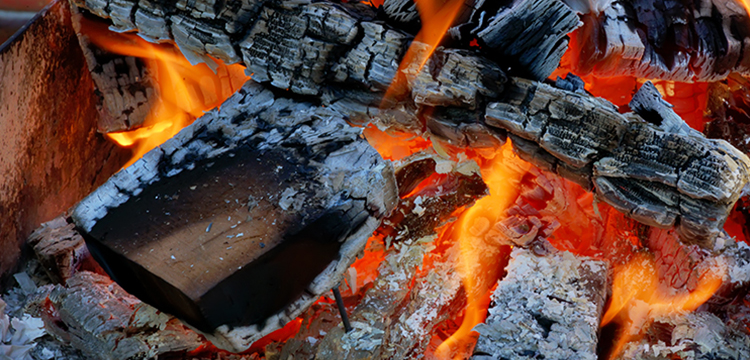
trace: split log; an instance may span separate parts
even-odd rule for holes
[[[72,215],[94,256],[109,274],[129,292],[164,311],[175,315],[206,334],[216,346],[240,352],[260,337],[277,329],[301,313],[324,292],[330,290],[341,278],[382,218],[388,215],[398,201],[393,169],[360,136],[361,129],[351,127],[329,109],[277,96],[257,83],[250,81],[217,110],[213,110],[129,167],[121,171],[76,206]]]
[[[681,82],[704,81],[715,81],[723,79],[733,72],[744,74],[750,73],[750,57],[746,56],[750,48],[750,18],[740,2],[720,0],[681,1],[615,1],[600,9],[586,9],[592,11],[583,16],[583,27],[574,35],[576,46],[573,64],[575,71],[581,74],[592,73],[601,77],[627,75],[640,78],[672,80]]]
[[[476,179],[478,167],[472,162],[457,163],[440,158],[430,151],[422,151],[396,163],[396,175],[402,196],[408,195],[393,213],[402,217],[392,224],[385,220],[378,232],[386,236],[384,240],[388,253],[378,270],[379,275],[351,313],[353,332],[345,333],[342,326],[331,329],[320,342],[317,352],[317,358],[356,359],[376,359],[380,358],[401,359],[409,358],[423,353],[436,326],[463,307],[466,298],[461,291],[460,275],[454,270],[458,257],[458,244],[436,244],[437,220],[445,223],[458,208],[472,203],[487,191],[480,178]],[[448,178],[420,188],[415,186],[433,178],[436,173]],[[416,199],[424,199],[425,210],[415,211],[413,207],[421,203]],[[411,224],[414,228],[398,225],[402,223]],[[430,268],[423,268],[424,263],[431,263]],[[418,225],[420,221],[430,224],[425,226]]]
[[[380,266],[378,278],[351,314],[353,331],[347,334],[341,326],[332,329],[324,338],[317,351],[317,358],[355,359],[406,358],[422,354],[429,342],[433,328],[448,317],[452,311],[459,311],[463,306],[460,275],[453,269],[458,256],[458,243],[443,252],[430,252],[435,249],[434,236],[415,241],[411,239],[394,244],[394,248]],[[434,258],[435,266],[429,271],[418,271],[427,256]]]
[[[179,320],[144,303],[126,292],[107,277],[85,271],[77,273],[67,281],[67,285],[49,285],[39,289],[27,307],[34,316],[41,317],[48,333],[64,343],[69,343],[84,353],[87,357],[108,360],[121,360],[143,358],[156,358],[167,354],[192,350],[198,347],[205,341],[196,333],[181,324]]]
[[[475,327],[480,334],[472,359],[506,358],[511,359],[533,359],[542,357],[546,359],[596,359],[598,329],[607,293],[607,268],[603,262],[576,256],[568,252],[551,253],[545,256],[538,256],[527,250],[515,248],[507,270],[508,274],[499,284],[493,295],[486,322]]]
[[[94,32],[101,34],[107,31],[105,26],[98,22],[86,21],[75,6],[71,6],[72,22],[77,34],[79,43],[85,57],[99,100],[96,105],[100,116],[98,120],[98,131],[102,133],[130,130],[140,127],[146,119],[152,105],[157,99],[156,82],[149,69],[141,58],[110,53],[93,43],[87,34]]]

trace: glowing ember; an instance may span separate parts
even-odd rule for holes
[[[622,328],[610,358],[615,358],[622,350],[625,344],[635,339],[643,327],[656,317],[687,311],[693,311],[710,298],[722,283],[724,268],[717,266],[718,271],[709,271],[700,276],[695,291],[670,291],[661,284],[657,275],[655,260],[651,254],[645,253],[640,253],[627,264],[615,269],[612,290],[611,302],[602,320],[602,327],[614,321]]]
[[[384,159],[393,160],[399,160],[414,153],[431,147],[431,142],[422,138],[411,134],[388,132],[382,131],[373,126],[368,126],[363,133],[368,142],[373,146]]]
[[[102,49],[118,54],[143,58],[157,82],[158,99],[151,109],[142,127],[134,130],[107,134],[107,136],[121,146],[133,148],[133,157],[125,166],[130,165],[150,150],[172,137],[206,111],[218,106],[239,89],[250,78],[244,75],[244,67],[240,65],[225,65],[216,59],[218,66],[215,73],[206,64],[191,65],[174,46],[167,44],[157,45],[149,43],[135,35],[116,33],[106,30],[102,24],[89,21],[83,21],[82,32],[90,37],[91,41]]]
[[[458,268],[461,274],[468,299],[463,321],[459,329],[436,350],[436,356],[442,359],[451,358],[450,354],[456,352],[456,358],[462,358],[467,354],[460,354],[467,349],[466,343],[472,345],[476,340],[476,333],[470,329],[484,320],[489,302],[490,289],[496,284],[504,265],[502,259],[507,258],[510,248],[499,244],[496,240],[498,235],[494,229],[495,224],[503,219],[505,211],[518,196],[519,182],[530,166],[516,157],[513,152],[509,141],[496,153],[494,158],[482,165],[482,175],[490,191],[490,195],[478,201],[462,215],[452,237],[460,242],[460,257]]]
[[[407,51],[398,69],[397,74],[386,93],[383,100],[384,105],[408,90],[407,79],[403,76],[404,72],[408,67],[410,73],[416,74],[420,71],[448,31],[464,2],[463,0],[415,0],[416,6],[420,14],[422,27]]]

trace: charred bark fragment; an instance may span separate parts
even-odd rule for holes
[[[493,295],[486,322],[475,327],[480,334],[472,359],[494,359],[498,358],[519,359],[597,359],[596,349],[599,325],[605,302],[607,290],[607,268],[603,262],[576,256],[567,252],[554,253],[544,256],[538,256],[525,249],[515,248],[507,269],[508,275],[500,281]]]
[[[244,350],[255,340],[280,327],[303,311],[321,294],[335,285],[381,220],[395,205],[397,198],[393,169],[359,136],[361,130],[350,126],[328,109],[276,96],[262,86],[250,81],[218,109],[212,111],[129,167],[116,174],[106,183],[77,205],[72,216],[84,235],[92,253],[110,275],[128,291],[160,309],[175,315],[205,333],[217,346],[236,351]]]
[[[470,10],[469,20],[451,29],[451,33],[457,38],[467,43],[476,38],[483,51],[503,65],[512,67],[515,74],[522,75],[540,81],[548,77],[557,67],[568,46],[568,34],[579,26],[579,18],[562,0],[513,0],[508,4],[492,1],[478,0]]]
[[[143,59],[111,53],[102,49],[91,41],[88,35],[93,31],[107,31],[103,25],[95,29],[90,28],[100,24],[83,19],[84,15],[80,13],[75,6],[72,6],[72,21],[77,34],[79,43],[83,52],[99,98],[97,106],[100,116],[98,122],[98,131],[102,133],[130,130],[140,127],[146,119],[152,105],[157,99],[156,83],[152,76]]]
[[[726,324],[718,317],[708,312],[693,312],[685,314],[667,315],[657,317],[646,329],[643,339],[626,344],[622,352],[616,359],[654,360],[675,357],[694,360],[703,359],[728,359],[737,360],[744,359],[750,350],[750,338],[740,328]]]
[[[692,1],[640,0],[636,1],[614,1],[597,14],[595,10],[583,17],[584,26],[577,34],[577,43],[581,45],[580,57],[574,65],[580,73],[593,73],[599,76],[632,75],[639,78],[672,80],[684,82],[721,80],[733,72],[745,74],[750,71],[750,59],[747,55],[750,48],[750,19],[739,1],[709,0]]]
[[[90,358],[109,360],[121,360],[145,358],[156,358],[172,353],[193,350],[205,342],[198,334],[184,326],[179,320],[144,303],[126,292],[119,286],[105,276],[85,271],[77,273],[69,279],[67,285],[50,285],[39,289],[27,307],[34,316],[41,317],[45,324],[45,330],[64,343],[70,343]]]

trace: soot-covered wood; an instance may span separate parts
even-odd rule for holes
[[[396,205],[397,193],[392,168],[360,136],[360,129],[349,126],[338,115],[322,107],[281,97],[251,81],[217,110],[212,111],[131,166],[119,172],[75,208],[72,217],[84,235],[92,253],[110,275],[128,291],[158,308],[177,316],[208,335],[217,346],[232,350],[244,350],[256,339],[282,326],[302,311],[322,293],[334,286],[384,216]]]

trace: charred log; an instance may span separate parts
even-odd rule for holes
[[[750,349],[750,338],[743,331],[736,327],[727,325],[718,317],[708,312],[695,312],[687,314],[669,315],[656,318],[645,331],[646,335],[642,340],[626,344],[622,352],[616,359],[654,360],[675,357],[683,359],[743,359]]]
[[[538,256],[527,250],[515,248],[507,270],[508,274],[499,284],[493,295],[487,320],[475,328],[480,334],[472,359],[493,359],[497,358],[520,359],[597,359],[596,352],[599,322],[603,311],[607,289],[607,271],[605,263],[587,258],[580,258],[568,252],[553,253],[545,256]]]
[[[580,74],[592,73],[600,76],[631,75],[639,78],[672,80],[684,82],[721,80],[734,72],[745,74],[750,71],[750,59],[747,55],[750,35],[750,18],[740,2],[719,0],[683,1],[616,1],[601,9],[594,9],[582,17],[584,25],[574,36],[578,49],[573,65]]]
[[[380,222],[394,207],[397,199],[393,170],[359,135],[361,130],[348,125],[336,114],[325,108],[276,96],[262,86],[250,81],[218,110],[214,110],[115,176],[76,206],[72,216],[82,232],[92,253],[108,273],[129,292],[162,310],[174,314],[206,334],[218,346],[232,350],[243,350],[260,337],[282,326],[307,308],[321,294],[334,286]]]

